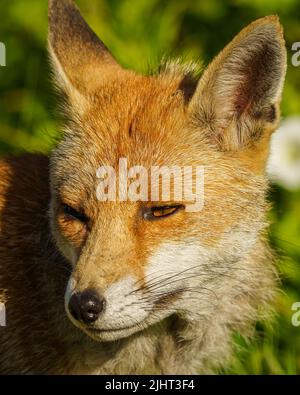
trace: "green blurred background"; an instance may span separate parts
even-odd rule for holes
[[[204,0],[77,0],[78,4],[87,20],[120,62],[127,67],[143,72],[158,64],[163,54],[174,57],[182,56],[186,59],[202,60],[205,64],[248,23],[257,18],[270,14],[278,14],[284,27],[288,52],[288,70],[282,106],[282,114],[284,118],[300,114],[300,67],[294,67],[291,63],[291,44],[300,40],[300,0],[230,0],[226,1]],[[7,52],[7,67],[0,67],[0,155],[30,151],[49,152],[54,143],[58,124],[55,114],[55,98],[50,84],[51,80],[46,51],[47,21],[47,0],[0,0],[0,42],[5,43]],[[257,324],[256,339],[250,345],[237,337],[239,348],[236,359],[225,373],[282,374],[300,374],[300,327],[295,327],[291,324],[292,304],[300,300],[300,188],[290,191],[274,185],[269,197],[273,204],[273,209],[270,215],[272,224],[270,234],[271,241],[281,257],[279,264],[282,275],[283,288],[277,308],[278,313],[273,330],[261,324]]]

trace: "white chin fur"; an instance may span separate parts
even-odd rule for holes
[[[99,318],[93,325],[94,329],[90,330],[70,317],[67,306],[71,295],[76,286],[74,280],[70,279],[66,292],[65,302],[68,315],[73,323],[94,339],[100,341],[109,341],[127,337],[152,325],[175,313],[183,315],[192,322],[200,313],[204,315],[210,314],[212,307],[210,294],[202,295],[195,293],[190,293],[189,289],[200,285],[200,280],[205,281],[204,277],[199,275],[210,262],[215,259],[215,251],[203,247],[191,239],[179,243],[173,242],[163,243],[149,258],[145,272],[145,285],[149,287],[145,292],[136,290],[140,287],[135,278],[129,276],[110,285],[106,290],[104,296],[106,300],[106,308]],[[163,308],[156,309],[155,304],[166,293],[181,290],[185,290],[178,298],[171,301]],[[203,298],[207,300],[205,304]]]

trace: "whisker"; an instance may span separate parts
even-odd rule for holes
[[[160,282],[162,283],[176,277],[182,275],[180,274],[186,273],[186,272],[197,268],[201,266],[202,265],[198,264],[196,265],[191,267],[183,270],[174,274],[174,275],[165,278]],[[158,281],[154,283],[149,282],[149,284],[147,284],[147,288],[148,290],[152,288],[150,287],[157,285],[155,284],[159,284],[159,281]],[[132,293],[139,291],[145,288],[145,286],[142,286],[131,292]],[[161,275],[157,277],[154,279],[156,280],[164,276],[165,275]]]

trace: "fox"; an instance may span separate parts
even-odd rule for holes
[[[90,375],[123,374],[216,374],[231,364],[236,348],[234,333],[251,340],[257,321],[270,319],[280,284],[275,255],[268,241],[269,182],[266,172],[271,137],[280,122],[280,106],[287,64],[284,34],[278,15],[265,16],[249,24],[202,71],[197,62],[187,64],[182,60],[165,61],[157,71],[145,75],[123,68],[89,26],[72,0],[49,0],[49,51],[55,86],[61,98],[60,104],[64,113],[58,142],[49,155],[29,153],[1,158],[0,166],[0,303],[6,310],[6,326],[0,327],[0,374]],[[202,166],[204,170],[204,202],[201,211],[186,211],[187,199],[152,200],[99,200],[95,194],[99,180],[96,175],[99,166],[118,167],[120,158],[126,158],[132,166]]]

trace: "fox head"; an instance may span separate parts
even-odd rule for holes
[[[270,136],[277,126],[280,117],[279,108],[286,68],[286,54],[282,28],[276,16],[270,16],[257,20],[241,31],[198,77],[191,66],[180,66],[179,62],[169,63],[155,75],[143,76],[122,68],[86,23],[72,0],[49,0],[49,48],[57,86],[64,95],[67,118],[62,138],[51,157],[51,227],[55,243],[73,268],[65,296],[66,311],[73,323],[97,341],[108,341],[126,337],[175,315],[188,322],[205,322],[226,305],[228,311],[238,309],[246,294],[248,306],[266,276],[266,266],[261,263],[262,241],[265,227],[266,193],[265,165],[268,157]],[[201,210],[189,213],[185,208],[187,201],[184,196],[178,201],[171,196],[169,200],[101,201],[97,198],[97,169],[101,166],[118,167],[121,158],[125,158],[130,166],[137,165],[149,170],[151,166],[203,167],[204,171],[204,204]]]

